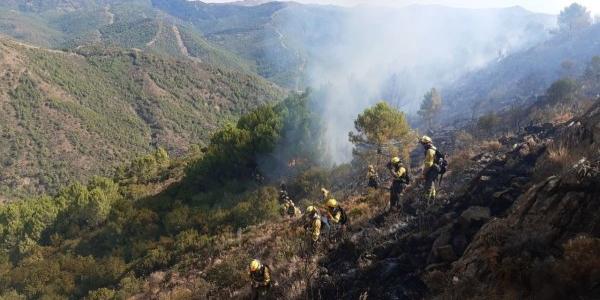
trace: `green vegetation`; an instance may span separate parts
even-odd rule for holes
[[[182,40],[190,55],[210,64],[227,67],[238,70],[242,70],[248,72],[256,72],[256,67],[249,61],[241,58],[212,44],[191,28],[182,26],[179,30],[181,35]]]
[[[157,146],[162,146],[170,152],[182,152],[194,144],[204,144],[219,127],[260,105],[278,100],[283,93],[275,86],[255,76],[195,63],[165,58],[136,51],[88,47],[79,49],[77,53],[56,53],[17,45],[8,41],[0,41],[0,47],[5,55],[0,59],[7,65],[6,74],[0,82],[5,93],[0,95],[5,101],[0,116],[2,164],[0,190],[3,195],[20,196],[43,191],[56,192],[56,187],[73,179],[84,180],[92,174],[105,174],[124,161],[132,159],[132,154],[148,152]]]
[[[138,280],[154,271],[170,267],[177,262],[196,259],[210,254],[219,244],[222,236],[278,216],[277,189],[256,183],[253,173],[266,171],[273,166],[284,168],[281,164],[260,166],[262,159],[293,157],[304,163],[300,166],[286,167],[302,173],[298,181],[291,184],[294,188],[313,188],[315,178],[320,176],[314,169],[318,164],[315,154],[319,152],[318,146],[319,132],[311,123],[319,124],[308,108],[308,96],[304,94],[291,96],[279,104],[262,106],[245,115],[234,125],[228,125],[214,134],[208,147],[202,151],[194,147],[184,158],[170,158],[165,149],[159,148],[153,153],[139,157],[118,168],[113,178],[94,177],[86,184],[74,183],[62,189],[54,196],[45,196],[0,206],[0,275],[0,291],[6,291],[1,297],[24,297],[28,299],[70,298],[101,299],[106,296],[121,298],[135,294],[141,287]],[[214,271],[215,281],[222,275]],[[296,144],[288,144],[293,139]]]
[[[158,20],[149,18],[143,18],[145,19],[136,20],[129,22],[122,22],[109,25],[100,29],[100,33],[104,41],[110,44],[119,45],[122,47],[131,48],[143,48],[144,45],[150,42],[157,35],[159,28],[162,24]]]

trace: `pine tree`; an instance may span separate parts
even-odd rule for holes
[[[442,100],[441,96],[435,88],[432,88],[429,92],[425,94],[418,113],[423,119],[423,120],[427,122],[429,128],[432,128],[433,119],[440,113],[442,106]]]

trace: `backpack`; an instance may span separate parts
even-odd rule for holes
[[[448,162],[445,154],[436,149],[435,150],[435,154],[434,163],[437,167],[439,172],[437,174],[442,175],[446,173],[448,166]]]
[[[411,180],[410,173],[409,175],[408,168],[407,170],[405,166],[404,168],[405,168],[406,171],[403,177],[400,179],[402,183],[407,185],[410,184]],[[397,172],[396,167],[396,166],[392,165],[394,164],[388,163],[388,168],[393,169],[390,171],[394,172]],[[401,165],[397,167],[403,167],[402,165]]]
[[[410,184],[411,180],[411,178],[407,169],[403,177],[403,183],[407,185]]]
[[[340,211],[340,224],[345,225],[348,221],[348,217],[344,209],[338,206],[338,208]]]

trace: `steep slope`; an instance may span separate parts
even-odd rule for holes
[[[320,294],[326,298],[344,298],[409,299],[428,298],[451,299],[507,299],[520,298],[562,299],[571,297],[594,299],[599,296],[597,267],[598,263],[600,207],[596,201],[600,196],[597,186],[600,179],[600,148],[597,139],[600,126],[600,101],[584,115],[556,127],[532,128],[508,141],[498,150],[475,156],[476,164],[464,173],[451,174],[451,181],[470,178],[464,186],[454,183],[443,187],[442,206],[429,208],[406,223],[395,213],[385,214],[365,225],[344,245],[323,259],[325,273],[321,275]],[[411,206],[420,207],[419,195],[409,194],[407,212],[412,211]],[[558,154],[558,146],[565,152]]]
[[[444,98],[448,104],[446,118],[453,119],[460,117],[468,117],[472,114],[479,114],[504,108],[513,105],[521,105],[541,94],[555,80],[565,77],[572,77],[581,73],[593,56],[600,55],[600,43],[597,38],[600,34],[600,24],[596,24],[580,32],[568,34],[557,34],[550,40],[520,52],[515,53],[477,72],[468,75],[450,88],[443,91]],[[455,109],[459,107],[472,107],[471,111]]]
[[[565,170],[538,183],[515,199],[515,203],[506,217],[490,221],[478,231],[461,258],[454,263],[447,275],[458,278],[456,292],[446,291],[448,295],[459,294],[477,297],[492,294],[500,295],[529,296],[548,299],[570,298],[593,299],[600,295],[597,270],[599,266],[600,234],[600,190],[597,186],[600,182],[600,103],[597,104],[583,116],[576,118],[567,125],[557,128],[552,141],[548,142],[550,149],[559,145],[566,148],[570,157]],[[546,164],[554,160],[548,159],[541,163]]]
[[[144,280],[142,291],[134,299],[158,299],[172,297],[189,297],[247,299],[250,293],[247,275],[244,271],[249,260],[258,256],[272,268],[275,282],[270,294],[277,299],[509,299],[519,298],[563,299],[575,296],[581,299],[596,299],[600,293],[598,286],[598,264],[600,207],[598,203],[600,173],[598,136],[600,127],[600,101],[584,115],[562,125],[525,132],[493,151],[488,151],[476,156],[472,167],[466,170],[455,170],[442,188],[443,194],[439,204],[426,209],[420,204],[418,190],[409,190],[404,213],[384,210],[387,194],[384,190],[356,195],[347,187],[335,193],[349,212],[352,220],[346,236],[340,243],[330,244],[325,239],[314,257],[307,256],[306,236],[301,227],[301,221],[285,219],[250,227],[221,236],[218,243],[212,245],[198,255],[183,258],[173,267],[152,273]],[[581,160],[573,165],[563,160],[564,170],[557,167],[555,175],[539,180],[538,168],[547,166],[557,143],[574,153],[572,159]]]
[[[279,99],[283,94],[277,87],[255,76],[221,69],[204,64],[165,58],[140,52],[115,49],[82,48],[76,53],[45,50],[4,39],[0,40],[2,73],[0,84],[2,142],[0,147],[3,158],[1,182],[3,195],[26,192],[53,191],[57,185],[72,179],[83,179],[92,174],[102,174],[136,153],[143,153],[157,146],[166,147],[170,152],[179,153],[192,144],[206,142],[212,132],[226,122],[259,105]]]

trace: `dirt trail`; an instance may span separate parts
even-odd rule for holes
[[[59,50],[52,49],[31,45],[15,40],[11,39],[11,38],[0,35],[0,41],[4,40],[9,42],[23,47],[29,49],[34,49],[46,51],[52,53],[75,56],[78,55],[72,52],[67,52]]]
[[[190,59],[195,61],[198,62],[203,62],[200,58],[190,55],[188,50],[184,43],[180,33],[179,29],[176,25],[172,25],[172,30],[175,35],[178,46],[181,53],[182,54]]]
[[[176,25],[172,25],[172,30],[175,35],[178,47],[179,47],[181,54],[182,54],[189,57],[190,56],[188,50],[183,41],[178,27]]]
[[[160,20],[158,24],[158,29],[155,35],[152,40],[147,43],[146,46],[149,47],[155,44],[158,38],[162,33],[163,28],[163,24]]]

